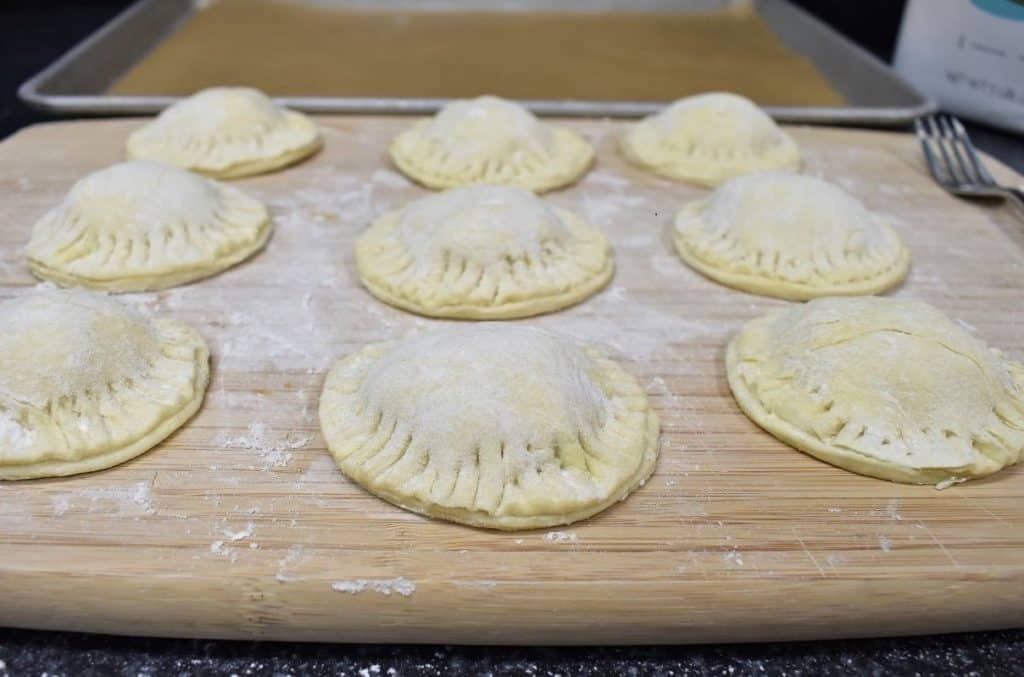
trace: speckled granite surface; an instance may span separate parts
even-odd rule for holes
[[[0,630],[0,677],[118,675],[126,677],[207,674],[250,676],[317,676],[336,675],[415,677],[459,675],[528,675],[542,677],[586,675],[685,676],[752,675],[828,676],[833,675],[1024,675],[1024,631],[975,633],[932,637],[728,646],[663,647],[550,648],[345,645],[135,639],[66,633]]]

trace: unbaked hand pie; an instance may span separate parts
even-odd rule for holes
[[[659,423],[642,387],[626,371],[594,349],[534,328],[503,324],[478,324],[451,328],[369,346],[338,361],[329,372],[320,401],[320,423],[329,450],[344,473],[372,493],[408,510],[470,525],[509,530],[567,524],[592,515],[625,498],[652,474],[659,446]]]
[[[854,472],[900,482],[944,485],[961,480],[989,475],[1020,460],[1024,443],[1024,365],[1006,359],[936,309],[922,302],[872,297],[819,299],[756,319],[745,325],[728,346],[726,360],[728,381],[739,406],[757,424],[786,443],[817,458]]]
[[[38,290],[0,304],[0,479],[23,479],[67,475],[103,469],[136,457],[168,437],[198,410],[210,375],[208,349],[198,333],[180,322],[163,318],[146,319],[104,295],[81,291]]]
[[[772,169],[799,169],[803,163],[796,143],[758,106],[744,97],[726,93],[708,93],[679,100],[660,112],[648,117],[631,127],[621,139],[621,148],[626,158],[635,164],[665,177],[713,187],[731,177],[757,170]]]
[[[322,144],[320,132],[310,118],[301,113],[281,108],[259,90],[241,87],[219,87],[203,90],[168,107],[151,122],[133,132],[128,138],[126,147],[127,157],[158,160],[217,178],[236,178],[269,172],[294,163],[316,152]]]
[[[235,188],[162,163],[147,161],[128,161],[94,173],[77,182],[61,203],[35,224],[26,252],[29,267],[36,276],[65,285],[75,285],[118,292],[162,289],[206,277],[233,266],[262,248],[271,233],[271,223],[265,206]]]
[[[760,294],[801,301],[819,296],[873,294],[897,285],[906,275],[910,264],[909,252],[885,216],[869,212],[860,202],[836,186],[820,179],[784,171],[756,172],[731,179],[706,198],[689,203],[678,214],[673,232],[676,249],[683,260],[701,273],[728,286]]]
[[[422,198],[399,210],[384,214],[356,243],[356,260],[362,281],[373,294],[388,303],[420,314],[443,317],[490,319],[521,317],[551,311],[577,303],[598,291],[611,277],[614,266],[610,245],[603,233],[571,212],[550,206],[524,189],[477,184],[454,189]]]
[[[455,101],[442,108],[434,117],[419,122],[393,139],[390,150],[393,161],[409,177],[430,188],[441,189],[475,183],[486,183],[517,186],[537,192],[542,192],[572,183],[587,171],[595,155],[588,142],[571,130],[544,123],[519,104],[492,96],[485,96],[476,99]]]

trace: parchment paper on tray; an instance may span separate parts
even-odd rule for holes
[[[846,102],[809,60],[787,47],[749,4],[711,12],[568,11],[400,11],[348,8],[345,3],[305,2],[290,0],[220,0],[207,6],[112,85],[110,95],[185,95],[208,86],[242,84],[256,87],[276,96],[415,97],[427,98],[468,97],[490,92],[507,98],[612,101],[668,101],[707,90],[728,90],[747,96],[764,105],[805,106],[842,106]]]

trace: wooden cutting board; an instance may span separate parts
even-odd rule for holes
[[[747,420],[731,399],[723,374],[723,345],[744,321],[786,304],[717,286],[684,266],[670,248],[667,231],[677,207],[704,191],[651,177],[626,165],[615,152],[621,121],[570,122],[598,146],[598,165],[578,185],[550,196],[551,202],[577,210],[607,230],[615,246],[617,273],[607,290],[573,309],[525,321],[606,346],[644,383],[663,424],[661,461],[651,480],[628,500],[585,522],[559,530],[495,533],[417,517],[364,493],[335,469],[317,429],[316,408],[323,377],[333,359],[365,344],[439,324],[386,307],[360,288],[353,268],[352,241],[376,215],[426,193],[390,169],[386,143],[409,119],[323,117],[327,147],[313,160],[276,174],[237,183],[271,205],[277,228],[267,249],[250,262],[208,281],[164,292],[121,297],[146,311],[174,316],[197,326],[213,348],[213,377],[203,410],[168,441],[136,460],[108,471],[64,479],[0,483],[0,625],[151,635],[357,641],[473,643],[637,643],[769,640],[917,633],[1024,625],[1024,468],[940,491],[864,478],[831,467],[782,445]],[[910,277],[895,295],[929,300],[1017,359],[1024,359],[1024,227],[1003,208],[966,203],[947,196],[926,176],[915,141],[905,135],[796,127],[810,170],[840,183],[872,208],[896,214],[915,261]],[[139,120],[54,123],[27,129],[0,145],[0,296],[17,296],[35,283],[19,257],[33,222],[85,173],[120,160],[124,138]]]

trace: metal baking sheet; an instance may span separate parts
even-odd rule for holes
[[[176,97],[106,95],[107,87],[195,14],[204,0],[141,0],[21,86],[19,96],[35,108],[63,114],[142,114],[156,112],[174,101]],[[757,12],[787,46],[811,61],[848,103],[845,107],[765,107],[771,115],[782,121],[827,124],[901,125],[936,108],[934,102],[909,85],[879,60],[821,22],[784,0],[751,0]],[[623,0],[562,0],[558,2],[473,0],[457,3],[444,0],[386,0],[373,3],[374,9],[429,9],[433,11],[485,9],[499,6],[504,11],[582,10],[689,11],[721,8],[744,0],[645,0],[630,2]],[[282,104],[307,112],[342,113],[419,114],[433,112],[449,100],[433,98],[365,98],[326,96],[277,97]],[[536,113],[546,115],[636,117],[658,110],[664,103],[580,100],[533,100],[521,101]],[[366,0],[334,0],[335,4],[366,8]]]

